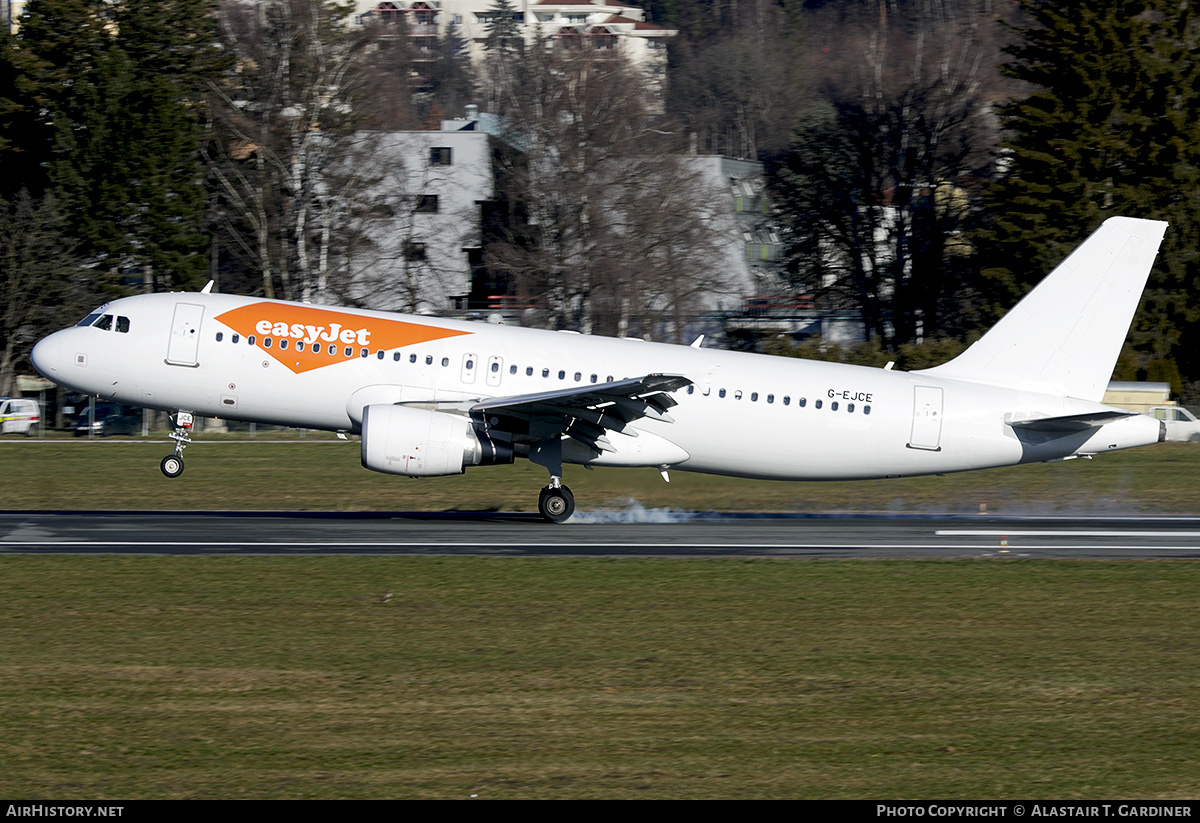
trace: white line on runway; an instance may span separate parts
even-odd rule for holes
[[[1152,537],[1163,538],[1200,537],[1200,532],[1188,531],[1169,531],[1093,530],[1015,530],[936,530],[935,536],[1028,536],[1077,537],[1118,537],[1139,538]]]

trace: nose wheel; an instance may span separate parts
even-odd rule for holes
[[[571,517],[575,509],[574,497],[569,488],[563,485],[546,487],[540,492],[538,507],[543,518],[549,522],[556,523],[563,523]]]
[[[176,414],[176,428],[167,436],[176,443],[174,453],[163,458],[160,464],[160,469],[164,476],[171,478],[179,477],[183,472],[185,467],[182,458],[182,453],[184,449],[191,441],[187,433],[191,430],[193,423],[193,414],[181,411]]]

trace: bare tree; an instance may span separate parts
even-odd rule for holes
[[[703,192],[682,158],[667,152],[670,137],[655,126],[640,95],[637,75],[619,59],[609,59],[582,48],[533,46],[520,65],[520,79],[504,106],[505,139],[516,148],[502,174],[510,189],[510,222],[487,248],[487,268],[507,275],[516,291],[544,307],[542,324],[590,332],[658,334],[665,316],[679,334],[682,318],[699,293],[714,290],[718,277],[709,276],[713,248],[723,235],[712,227],[709,211],[723,196]]]
[[[367,30],[351,30],[344,23],[352,8],[325,0],[278,0],[252,5],[226,0],[220,12],[225,45],[237,58],[237,71],[226,84],[214,89],[216,118],[206,157],[220,197],[219,214],[237,255],[261,272],[262,292],[267,295],[311,300],[327,272],[320,266],[329,260],[329,249],[321,245],[333,237],[325,220],[338,210],[322,198],[329,190],[323,176],[356,147],[356,126],[365,117],[363,55],[371,39]]]
[[[858,58],[852,69],[829,78],[820,105],[809,108],[798,128],[775,191],[783,220],[789,227],[790,261],[797,288],[824,293],[834,300],[861,309],[866,334],[891,347],[942,331],[953,331],[963,292],[961,261],[970,249],[961,236],[978,212],[972,208],[972,191],[990,172],[995,135],[984,84],[994,75],[987,30],[995,21],[934,14],[943,7],[937,3],[929,14],[902,21],[889,18],[890,4],[881,0],[860,28],[844,27],[843,42],[853,45]]]
[[[19,369],[27,368],[29,351],[38,339],[79,316],[96,295],[94,278],[88,277],[74,251],[76,243],[69,235],[66,219],[50,196],[38,201],[23,190],[10,202],[0,199],[0,397],[15,394],[15,378]]]

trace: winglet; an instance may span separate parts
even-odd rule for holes
[[[216,282],[210,279],[202,289],[200,293],[205,294],[210,294]]]

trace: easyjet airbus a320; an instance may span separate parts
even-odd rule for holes
[[[745,477],[797,480],[876,478],[934,474],[1084,456],[1163,440],[1161,422],[1100,403],[1167,224],[1121,217],[1110,219],[965,353],[945,365],[922,371],[904,372],[707,349],[207,293],[150,294],[115,300],[35,345],[31,360],[45,377],[84,394],[174,413],[176,449],[160,465],[165,476],[178,477],[184,469],[182,457],[193,414],[361,434],[361,464],[374,471],[416,477],[460,474],[468,467],[510,463],[519,456],[545,467],[551,476],[538,501],[543,517],[560,523],[574,512],[574,498],[561,480],[563,463],[681,470]]]

